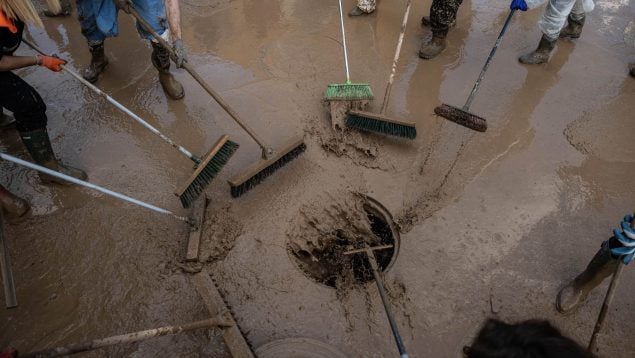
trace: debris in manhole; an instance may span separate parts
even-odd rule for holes
[[[393,245],[393,248],[382,250],[376,253],[377,262],[380,269],[385,272],[394,262],[398,248],[398,237],[389,213],[377,202],[365,196],[354,193],[345,193],[341,195],[328,195],[327,200],[317,200],[301,209],[299,223],[289,235],[288,251],[293,262],[311,279],[328,286],[340,289],[374,280],[371,268],[364,254],[344,255],[346,251],[362,247],[386,245]],[[325,202],[330,203],[325,206],[317,205]]]

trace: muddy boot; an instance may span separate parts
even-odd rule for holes
[[[0,206],[9,213],[21,217],[29,211],[29,204],[25,200],[18,197],[9,191],[0,184]]]
[[[59,13],[55,13],[49,10],[47,10],[43,11],[43,14],[48,17],[64,17],[70,15],[72,10],[71,3],[70,5],[70,0],[60,0],[61,10]]]
[[[183,87],[174,77],[170,72],[170,56],[168,51],[160,45],[152,42],[153,49],[152,56],[152,62],[159,73],[159,80],[166,94],[174,100],[178,100],[184,98],[184,91]]]
[[[423,59],[431,59],[435,57],[441,53],[446,47],[446,35],[433,34],[431,38],[423,41],[419,51],[419,57]]]
[[[4,111],[2,107],[0,107],[0,128],[3,128],[11,126],[15,123],[15,119],[14,117],[4,113]]]
[[[41,129],[28,132],[21,132],[20,135],[23,142],[28,151],[35,162],[40,165],[50,169],[73,177],[82,180],[87,179],[87,174],[81,170],[65,165],[56,159],[50,141],[46,128]],[[59,179],[43,173],[38,173],[42,182],[47,183],[53,182],[58,184],[71,185],[72,183]]]
[[[585,22],[585,16],[583,15],[579,20],[575,20],[570,13],[568,17],[568,24],[561,31],[559,35],[560,38],[569,38],[574,39],[579,38],[583,27]]]
[[[556,302],[556,307],[559,312],[565,314],[570,313],[584,302],[588,294],[596,287],[601,284],[604,279],[612,275],[619,264],[619,260],[612,257],[610,251],[608,241],[603,243],[601,248],[595,255],[589,263],[585,270],[572,281],[559,291]]]
[[[421,20],[421,25],[424,27],[431,27],[432,25],[431,21],[429,16],[423,16]],[[455,26],[456,26],[456,19],[452,21],[449,26],[451,28]]]
[[[353,17],[359,16],[367,14],[367,13],[362,10],[357,6],[355,6],[348,12],[348,16]]]
[[[540,41],[537,49],[527,54],[523,55],[519,57],[519,62],[526,64],[540,64],[548,62],[551,51],[555,48],[556,40],[549,40],[544,34]]]
[[[108,64],[108,60],[105,55],[104,48],[104,41],[95,42],[89,41],[89,50],[91,54],[91,62],[89,66],[84,70],[82,75],[88,82],[95,83],[98,79],[99,75],[103,72]]]

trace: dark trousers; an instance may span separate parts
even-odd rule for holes
[[[20,132],[27,132],[43,128],[47,126],[46,106],[38,92],[30,85],[15,74],[9,71],[0,71],[0,106],[5,108],[12,112],[16,121],[16,129]]]
[[[442,36],[447,35],[450,25],[455,21],[458,10],[463,0],[433,0],[431,5],[430,14],[430,19],[432,31],[435,35]]]

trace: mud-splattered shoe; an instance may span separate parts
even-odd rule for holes
[[[30,208],[28,203],[23,199],[18,197],[12,193],[7,190],[7,189],[0,185],[0,206],[9,213],[14,215],[20,217],[24,215],[28,212]]]
[[[91,61],[88,67],[82,72],[82,77],[91,83],[94,83],[98,80],[99,76],[105,69],[108,64],[108,60],[105,55],[104,42],[102,41],[91,43],[89,41],[89,50],[91,54]]]
[[[152,57],[152,62],[159,73],[159,80],[165,93],[171,98],[178,101],[184,97],[184,88],[173,76],[170,71],[170,56],[169,51],[164,48],[160,44],[152,43],[153,48]]]
[[[579,19],[573,19],[571,13],[568,17],[568,21],[567,25],[561,31],[559,35],[560,38],[565,38],[576,39],[580,37],[585,21],[585,16],[583,16]]]
[[[526,64],[538,64],[547,63],[549,59],[551,51],[555,48],[556,40],[551,40],[544,35],[543,35],[536,50],[524,55],[519,57],[519,62]]]
[[[446,36],[436,35],[434,33],[432,37],[422,42],[419,52],[419,57],[423,59],[432,59],[438,55],[446,48],[447,44],[446,40]]]

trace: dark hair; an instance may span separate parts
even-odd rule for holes
[[[515,324],[507,324],[497,319],[488,319],[479,332],[471,347],[463,347],[463,351],[466,357],[471,358],[593,358],[594,356],[571,339],[562,335],[559,330],[545,320],[530,320]]]

